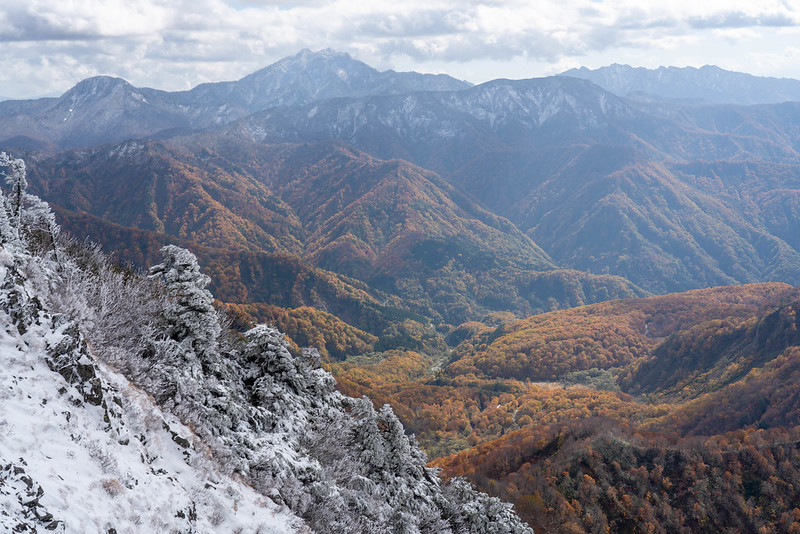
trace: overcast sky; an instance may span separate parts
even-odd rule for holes
[[[707,64],[755,74],[800,79],[800,0],[465,0],[459,1],[353,0],[0,0],[0,97],[24,98],[61,94],[82,79],[99,74],[119,76],[136,85],[169,90],[187,89],[206,81],[235,80],[302,49],[335,48],[382,70],[388,69],[446,73],[476,83],[499,77],[524,78],[551,75],[576,66],[600,67],[614,62],[653,68],[663,65],[698,67]]]

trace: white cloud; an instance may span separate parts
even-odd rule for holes
[[[171,10],[157,1],[129,2],[122,0],[65,0],[56,2],[49,0],[8,0],[0,9],[4,23],[0,28],[0,40],[27,40],[32,41],[86,39],[150,34],[164,30],[170,21]]]
[[[776,0],[674,0],[659,3],[628,0],[550,0],[533,3],[523,0],[412,1],[408,0],[304,0],[3,0],[0,9],[0,94],[29,95],[62,91],[89,74],[119,74],[135,84],[170,89],[186,88],[205,81],[238,78],[303,48],[318,49],[329,47],[348,52],[377,67],[441,71],[482,82],[490,61],[507,70],[504,76],[519,77],[550,73],[562,65],[595,65],[600,60],[623,62],[646,61],[737,64],[754,49],[780,57],[783,49],[773,40],[782,34],[797,37],[800,14],[791,2]],[[789,61],[770,63],[788,74],[793,67]]]

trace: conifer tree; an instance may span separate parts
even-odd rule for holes
[[[0,153],[0,166],[8,168],[5,172],[6,183],[11,189],[9,202],[10,212],[10,218],[14,226],[19,229],[21,225],[22,213],[22,207],[27,188],[26,169],[23,159],[13,159],[4,152]]]
[[[17,159],[13,159],[4,152],[0,152],[0,167],[6,168],[3,172],[6,183],[11,187],[10,198],[2,194],[2,214],[0,214],[0,236],[3,246],[18,250],[20,246],[21,206],[22,193],[27,185],[24,161]]]
[[[50,247],[57,265],[59,262],[58,246],[56,240],[60,232],[60,228],[56,222],[54,215],[48,204],[36,196],[27,193],[27,187],[26,168],[24,160],[11,158],[6,152],[0,152],[0,167],[5,168],[4,174],[6,183],[10,187],[9,197],[3,196],[1,209],[4,213],[0,217],[0,239],[4,246],[20,247],[29,244],[23,234],[23,227],[27,236],[42,231],[47,237],[46,247]]]
[[[212,305],[213,297],[205,288],[211,280],[201,272],[196,257],[189,251],[174,245],[166,245],[160,251],[164,262],[150,268],[150,277],[163,283],[168,302],[162,314],[165,338],[154,342],[152,368],[149,375],[159,377],[158,400],[180,411],[182,415],[192,414],[196,417],[208,392],[204,386],[206,378],[216,375],[221,369],[218,341],[221,331],[219,320]]]
[[[162,280],[167,295],[172,301],[165,312],[165,318],[168,324],[168,334],[171,339],[201,358],[216,352],[221,329],[216,312],[212,304],[213,296],[205,287],[210,283],[210,278],[201,272],[196,256],[188,250],[174,245],[166,245],[160,251],[163,258],[163,263],[153,266],[150,270],[150,278]]]

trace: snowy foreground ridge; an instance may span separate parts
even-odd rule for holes
[[[302,522],[235,478],[221,472],[189,430],[170,415],[164,413],[120,374],[114,373],[75,351],[75,368],[101,385],[97,397],[79,382],[72,383],[52,370],[49,349],[56,347],[76,349],[73,334],[64,323],[54,328],[45,318],[20,335],[5,312],[0,312],[5,331],[0,333],[0,352],[4,361],[0,371],[0,430],[0,531],[10,532],[24,524],[29,531],[104,532],[137,532],[203,531],[294,532]]]
[[[163,261],[146,278],[112,268],[100,251],[62,236],[47,205],[26,192],[24,163],[0,152],[0,170],[5,172],[8,187],[0,200],[0,532],[136,532],[531,533],[506,504],[478,492],[461,479],[445,483],[425,463],[425,457],[387,406],[377,412],[367,399],[352,399],[334,391],[335,380],[319,366],[319,355],[311,349],[293,355],[280,332],[262,324],[239,336],[222,327],[194,255],[174,245],[162,248]]]

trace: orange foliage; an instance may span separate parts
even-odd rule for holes
[[[765,306],[796,293],[790,286],[783,284],[754,284],[727,288],[716,288],[642,299],[618,300],[533,316],[495,331],[474,336],[461,343],[454,352],[453,361],[445,371],[451,376],[473,374],[490,378],[510,378],[538,380],[554,380],[569,372],[590,369],[626,366],[647,355],[667,336],[690,326],[716,319],[732,320],[755,316]]]
[[[598,419],[574,423],[526,428],[437,462],[447,476],[467,476],[482,489],[513,502],[518,512],[536,528],[546,531],[553,525],[576,525],[579,531],[644,532],[794,532],[800,525],[796,504],[800,498],[800,430],[773,429],[768,431],[739,432],[703,439],[677,440],[651,434],[634,433],[630,427]]]
[[[249,304],[222,304],[227,312],[237,318],[237,322],[244,328],[257,323],[269,323],[285,333],[292,342],[301,347],[316,347],[325,359],[340,359],[373,350],[377,337],[345,323],[334,315],[309,307],[287,309],[260,303]]]

